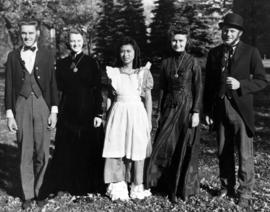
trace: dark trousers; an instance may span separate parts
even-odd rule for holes
[[[34,198],[38,198],[40,194],[40,189],[42,185],[45,172],[48,163],[49,155],[50,133],[47,127],[48,123],[49,110],[47,105],[42,97],[37,98],[35,95],[31,94],[27,99],[21,96],[18,97],[16,104],[16,120],[18,127],[17,140],[18,140],[21,152],[20,170],[23,194],[26,200]]]
[[[238,151],[239,155],[239,163],[238,178],[240,186],[239,189],[240,195],[244,196],[249,197],[251,196],[254,183],[254,167],[253,144],[253,137],[250,137],[247,133],[246,126],[242,118],[239,114],[234,108],[230,100],[225,96],[224,99],[220,101],[219,106],[221,109],[221,118],[219,123],[217,131],[218,149],[219,163],[220,172],[221,186],[229,190],[234,188],[236,183],[235,171],[235,167],[234,148],[236,147]]]

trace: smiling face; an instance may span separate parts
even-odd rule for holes
[[[171,45],[172,49],[176,52],[183,52],[185,49],[187,42],[187,35],[181,34],[176,34],[172,36],[171,41]]]
[[[31,47],[32,46],[36,43],[37,40],[39,35],[39,31],[37,29],[35,25],[22,25],[21,28],[21,32],[20,30],[22,40],[24,45],[27,46]]]
[[[241,36],[243,32],[241,30],[228,26],[223,26],[222,29],[222,39],[225,44],[232,46],[236,44],[238,42],[239,42]]]
[[[122,46],[121,45],[120,52],[120,57],[122,61],[123,65],[132,65],[133,63],[133,61],[135,57],[135,52],[133,46],[131,44],[127,44]]]
[[[78,53],[82,51],[83,45],[83,38],[81,34],[79,34],[71,33],[69,36],[69,43],[70,47],[73,52]]]

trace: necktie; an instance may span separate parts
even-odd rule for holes
[[[23,51],[25,51],[29,50],[34,52],[36,49],[36,47],[34,46],[24,46],[23,49]]]
[[[231,70],[231,64],[233,53],[233,48],[229,46],[225,46],[224,48],[223,55],[221,62],[221,85],[219,95],[220,98],[224,98],[225,94],[226,95],[230,98],[231,94],[230,90],[226,89],[226,80]]]

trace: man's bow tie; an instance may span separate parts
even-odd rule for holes
[[[34,52],[36,49],[36,47],[35,46],[29,47],[31,46],[24,46],[23,51],[25,51],[30,50]]]

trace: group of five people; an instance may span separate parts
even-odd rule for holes
[[[23,196],[23,208],[29,208],[34,198],[40,207],[46,203],[46,189],[59,194],[65,192],[81,195],[91,192],[101,192],[105,190],[104,183],[107,184],[106,193],[112,200],[127,200],[131,198],[143,199],[151,195],[150,188],[154,188],[167,194],[173,203],[179,197],[186,200],[189,196],[199,194],[198,164],[200,132],[200,115],[202,104],[207,125],[214,124],[217,135],[221,185],[220,196],[231,195],[235,193],[236,180],[234,162],[234,144],[239,149],[239,206],[249,207],[254,181],[253,143],[254,127],[252,94],[264,88],[267,84],[265,73],[258,50],[239,40],[244,30],[242,17],[234,13],[228,13],[220,24],[223,44],[209,51],[206,67],[204,95],[201,70],[198,60],[186,51],[186,46],[189,40],[189,29],[172,24],[169,33],[171,52],[161,63],[159,79],[160,96],[158,103],[158,128],[152,145],[151,139],[152,117],[152,103],[151,90],[154,84],[150,69],[151,64],[142,65],[140,59],[140,50],[135,40],[127,36],[118,43],[115,67],[106,66],[106,74],[109,82],[106,102],[101,91],[101,73],[99,65],[95,60],[83,52],[84,39],[82,31],[74,29],[70,30],[68,39],[71,52],[66,58],[57,61],[55,69],[53,55],[38,45],[37,41],[39,34],[37,21],[21,21],[20,30],[23,46],[9,54],[6,67],[5,101],[8,128],[13,132],[17,131],[17,138],[21,153],[21,161],[20,165]],[[50,130],[57,125],[55,140],[55,150],[48,170],[50,135]],[[105,134],[103,128],[103,109],[104,101],[107,111]],[[44,182],[44,175],[51,179],[49,185]],[[50,174],[45,175],[46,169]],[[61,94],[59,103],[59,90]]]

